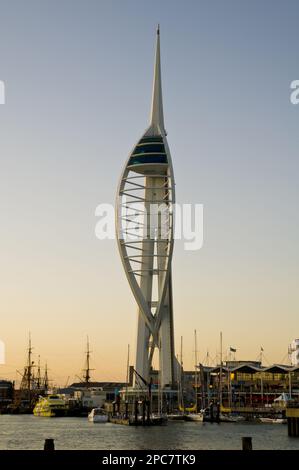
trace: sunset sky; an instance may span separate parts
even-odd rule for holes
[[[95,209],[101,202],[114,204],[118,179],[129,152],[148,124],[150,108],[156,25],[160,22],[164,114],[175,174],[177,203],[204,204],[204,244],[200,251],[184,251],[183,241],[176,241],[173,262],[174,313],[176,348],[178,353],[181,334],[184,339],[184,365],[186,369],[194,366],[193,330],[198,332],[199,358],[203,361],[208,351],[213,360],[219,352],[219,331],[223,332],[224,354],[230,346],[237,348],[236,359],[256,360],[262,345],[268,362],[286,362],[288,344],[299,335],[299,243],[299,158],[299,107],[290,103],[290,83],[299,77],[299,3],[295,1],[226,0],[186,1],[157,0],[21,1],[0,1],[0,80],[5,82],[6,104],[0,106],[0,311],[1,319],[0,338],[6,345],[6,365],[0,365],[0,378],[19,379],[26,356],[28,334],[31,330],[35,361],[40,353],[42,363],[48,362],[50,379],[62,385],[83,373],[86,335],[91,339],[93,378],[99,380],[125,380],[127,344],[131,345],[133,364],[137,321],[137,308],[124,273],[115,240],[99,241],[95,235]]]

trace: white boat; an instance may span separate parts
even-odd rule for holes
[[[167,414],[168,421],[169,420],[183,420],[185,419],[185,415],[182,413],[169,413],[171,414]]]
[[[189,413],[185,415],[185,420],[190,421],[199,422],[203,422],[204,418],[204,417],[203,413]]]
[[[261,417],[263,418],[259,418],[259,420],[261,423],[272,424],[285,424],[287,423],[287,419],[283,418],[273,418]]]
[[[108,420],[108,416],[106,412],[101,408],[93,408],[91,412],[90,412],[88,416],[88,420],[95,423],[106,423]]]
[[[240,422],[245,420],[245,418],[241,416],[235,416],[228,414],[220,413],[219,419],[220,417],[220,422],[229,422],[233,423]]]
[[[162,424],[166,423],[168,419],[167,414],[161,413],[152,413],[150,417],[150,420],[152,424]]]

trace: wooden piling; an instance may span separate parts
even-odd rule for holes
[[[295,417],[289,417],[287,418],[288,430],[288,435],[291,437],[299,437],[299,418]]]
[[[288,427],[288,435],[291,437],[299,437],[299,405],[297,404],[293,405],[289,404],[286,410],[286,415]]]
[[[145,425],[146,415],[146,402],[144,399],[142,402],[142,424]]]
[[[134,415],[135,423],[139,422],[138,421],[138,400],[135,400],[134,411]]]
[[[44,451],[53,451],[55,450],[54,439],[50,438],[46,439],[45,440],[44,447]]]
[[[252,437],[242,437],[242,450],[252,450]]]

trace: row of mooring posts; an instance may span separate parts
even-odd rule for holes
[[[134,403],[133,410],[133,422],[136,424],[141,424],[145,425],[150,423],[151,409],[151,405],[150,400],[143,399],[145,400],[140,401],[136,399]],[[113,403],[112,416],[120,416],[121,412],[120,401],[118,400]],[[125,401],[125,409],[123,417],[126,419],[129,419],[129,403]],[[138,418],[141,417],[141,420]]]

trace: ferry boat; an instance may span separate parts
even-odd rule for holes
[[[55,417],[66,416],[68,408],[65,399],[62,395],[58,394],[52,394],[44,397],[40,397],[33,410],[33,415],[41,417]]]
[[[95,423],[106,423],[108,420],[108,416],[106,412],[101,408],[93,408],[91,412],[88,415],[88,420]]]

